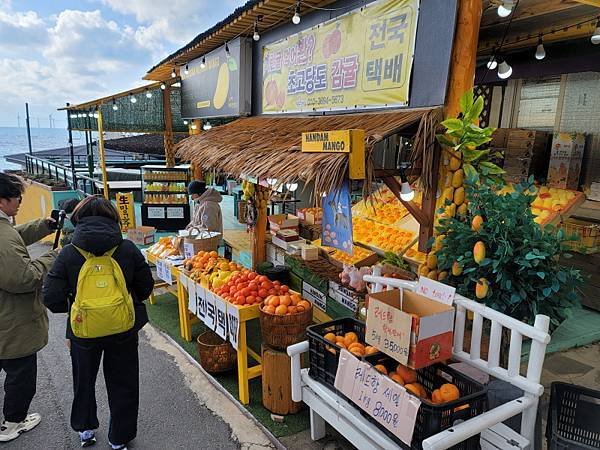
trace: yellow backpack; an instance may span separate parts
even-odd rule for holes
[[[80,338],[93,338],[113,335],[127,331],[134,327],[135,315],[133,300],[127,288],[125,279],[119,265],[112,257],[117,247],[112,249],[102,256],[96,256],[79,248],[75,247],[86,259],[78,275],[77,292],[70,314],[70,323],[74,335]]]

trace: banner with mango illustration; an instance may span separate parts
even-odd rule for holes
[[[419,0],[382,0],[367,5],[336,18],[269,45],[263,46],[262,113],[299,112],[327,110],[348,110],[366,108],[395,107],[408,105],[409,85],[415,45]]]

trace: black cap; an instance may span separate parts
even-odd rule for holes
[[[202,181],[198,181],[197,180],[190,182],[188,186],[188,191],[189,195],[197,194],[198,195],[202,195],[206,190],[206,183]]]

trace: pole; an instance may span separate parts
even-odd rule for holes
[[[102,172],[103,184],[104,195],[106,199],[109,199],[109,187],[108,183],[106,167],[105,158],[104,144],[103,131],[103,122],[102,113],[100,105],[98,107],[98,138],[100,158],[101,168]]]
[[[29,154],[32,154],[32,145],[31,140],[30,125],[30,121],[28,104],[26,101],[26,126],[27,130],[28,142]]]
[[[166,167],[175,167],[175,160],[173,152],[173,141],[172,120],[172,116],[170,96],[170,87],[168,84],[162,92],[163,114],[164,126],[165,124],[164,133],[164,146]]]
[[[69,109],[66,110],[67,116],[68,133],[68,137],[70,156],[71,165],[72,179],[72,185],[73,189],[77,189],[78,187],[77,183],[75,166],[74,151],[72,133],[71,115]],[[71,105],[67,102],[66,105],[68,107]]]

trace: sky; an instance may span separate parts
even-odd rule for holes
[[[56,127],[66,127],[66,112],[56,110],[67,102],[76,103],[93,99],[145,84],[142,78],[152,66],[228,15],[245,0],[40,0],[0,0],[0,126],[18,126],[18,114],[24,127],[25,102],[29,102],[32,125],[37,125],[37,117],[42,127],[49,127],[51,114]]]

